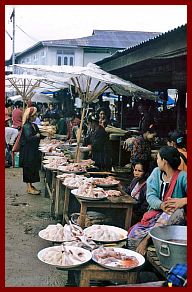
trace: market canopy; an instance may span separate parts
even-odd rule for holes
[[[23,101],[27,101],[32,99],[32,98],[35,94],[44,90],[50,90],[52,91],[57,90],[57,91],[64,87],[64,83],[61,84],[48,79],[49,78],[35,76],[30,74],[10,74],[5,76],[5,82],[6,92],[15,88],[17,95],[20,95]],[[66,83],[65,86],[66,88]]]
[[[94,64],[90,63],[85,67],[75,66],[69,66],[65,65],[61,66],[51,65],[53,66],[43,65],[32,65],[16,64],[14,67],[22,73],[32,74],[42,78],[47,78],[52,81],[59,82],[66,84],[67,83],[74,86],[77,92],[84,103],[90,103],[97,99],[102,93],[107,92],[112,92],[118,95],[135,96],[139,98],[156,100],[156,97],[154,93],[136,85],[129,81],[124,80],[103,70],[98,66]]]
[[[33,102],[48,103],[54,103],[55,101],[55,100],[52,96],[52,94],[48,95],[50,94],[40,94],[36,93],[32,96],[31,101]],[[10,96],[9,95],[8,100],[10,100],[14,102],[19,101],[23,101],[23,99],[21,95],[13,95],[15,96]]]
[[[124,80],[103,70],[98,66],[90,62],[86,67],[74,66],[69,66],[65,65],[61,66],[51,65],[53,66],[43,65],[32,65],[18,64],[14,65],[18,73],[25,74],[32,74],[41,78],[46,78],[55,82],[63,83],[63,87],[67,82],[69,86],[73,85],[75,89],[79,96],[82,100],[83,107],[79,132],[77,139],[77,149],[76,160],[79,161],[80,153],[79,149],[82,129],[83,122],[86,110],[88,109],[88,104],[92,103],[92,102],[97,100],[97,98],[105,92],[112,92],[118,95],[133,96],[140,98],[156,100],[156,96],[152,92],[145,89],[136,85],[129,81]]]

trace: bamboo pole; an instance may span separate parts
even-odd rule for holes
[[[82,129],[83,121],[85,116],[85,112],[86,108],[84,107],[83,106],[83,110],[82,112],[80,126],[79,130],[79,134],[77,136],[77,146],[75,158],[76,162],[80,162],[80,148],[79,150],[80,146],[81,137]]]
[[[25,84],[26,79],[24,79],[24,85],[22,99],[23,97],[23,112],[25,110],[25,106],[26,94],[25,95],[26,86],[25,88],[26,82]]]
[[[89,102],[90,88],[91,83],[92,79],[91,77],[87,80],[86,89],[86,102]]]
[[[96,99],[96,98],[108,89],[110,87],[107,85],[105,85],[100,91],[94,94],[92,92],[92,98],[90,98],[89,103]],[[95,93],[95,90],[94,91]]]
[[[18,87],[14,80],[10,79],[9,80],[13,87],[15,87],[15,88],[18,94],[19,93],[22,97],[22,93]]]

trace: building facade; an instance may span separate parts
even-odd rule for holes
[[[106,30],[94,30],[91,36],[74,39],[54,40],[42,41],[37,43],[33,46],[29,48],[22,52],[16,54],[15,61],[18,64],[46,65],[55,65],[86,66],[90,62],[94,63],[112,55],[118,50],[123,50],[130,47],[134,46],[142,42],[153,38],[160,34],[157,32],[152,32],[130,31]],[[11,65],[12,59],[6,61],[6,65]]]

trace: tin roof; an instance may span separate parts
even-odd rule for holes
[[[129,47],[134,46],[142,42],[150,39],[155,37],[161,33],[157,32],[153,32],[133,31],[108,30],[94,30],[91,36],[84,37],[80,38],[69,39],[51,40],[40,41],[31,47],[27,49],[22,52],[18,53],[17,58],[36,49],[47,46],[52,47],[66,47],[71,48],[75,47],[94,48],[107,48],[124,49]]]
[[[63,46],[77,46],[87,47],[120,48],[127,48],[131,46],[133,46],[142,42],[155,37],[161,33],[157,32],[152,32],[134,31],[130,31],[110,30],[93,30],[93,32],[91,36],[79,38],[71,39],[52,40],[44,41],[43,40],[43,44],[49,46],[58,46],[56,45]]]
[[[112,60],[128,54],[138,49],[139,48],[146,47],[150,44],[160,40],[160,39],[169,38],[169,36],[180,31],[186,33],[187,25],[188,24],[185,24],[167,32],[154,36],[153,40],[152,38],[147,40],[142,41],[138,44],[131,46],[123,50],[119,50],[117,51],[112,55],[101,60],[95,63],[98,65],[104,64],[106,62],[110,60]]]

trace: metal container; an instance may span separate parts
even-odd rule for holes
[[[156,251],[157,255],[162,266],[163,266],[169,269],[173,266],[179,263],[187,263],[187,226],[184,226],[173,225],[169,226],[165,226],[155,227],[150,230],[149,233],[152,238]]]

